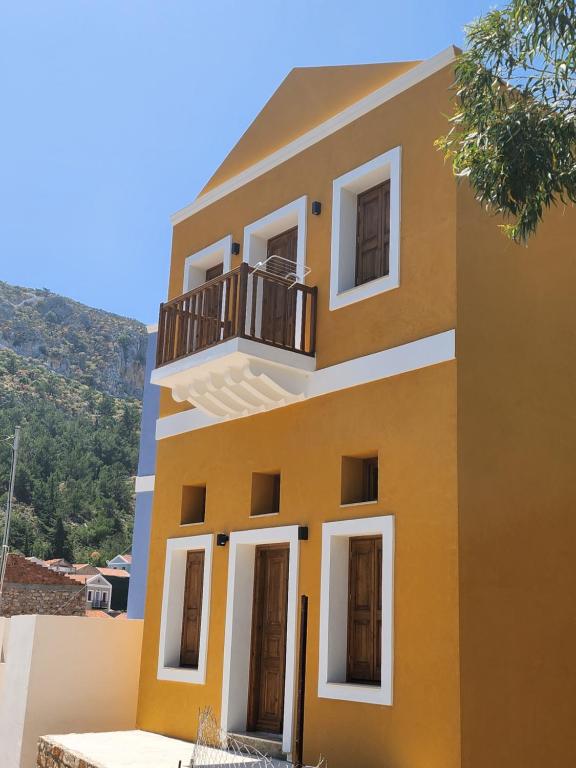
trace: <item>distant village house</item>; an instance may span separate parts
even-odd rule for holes
[[[107,610],[111,607],[112,593],[112,584],[103,576],[98,572],[95,574],[84,573],[80,574],[78,573],[69,574],[68,578],[76,582],[85,586],[86,606],[86,610],[95,609]]]
[[[113,569],[118,570],[122,570],[130,573],[132,562],[132,555],[118,555],[107,562],[107,567]]]
[[[64,558],[57,558],[44,561],[44,563],[50,570],[61,573],[70,573],[74,572],[74,566]],[[40,563],[36,557],[34,562]]]

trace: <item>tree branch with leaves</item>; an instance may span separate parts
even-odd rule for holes
[[[478,200],[492,213],[503,215],[508,221],[501,227],[512,240],[524,243],[536,232],[546,210],[552,205],[576,202],[576,0],[512,0],[505,8],[490,12],[466,27],[467,49],[458,56],[455,71],[456,104],[449,133],[435,142],[451,162],[456,177],[468,179]]]

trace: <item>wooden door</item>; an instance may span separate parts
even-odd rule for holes
[[[249,693],[247,730],[274,733],[281,733],[283,728],[284,691],[286,646],[289,545],[265,545],[256,547]]]
[[[207,287],[202,295],[201,313],[202,335],[203,345],[210,345],[220,341],[221,319],[220,315],[222,306],[223,294],[223,283],[219,282],[211,286]],[[205,278],[207,283],[223,274],[223,264],[222,262],[206,270]]]
[[[350,539],[349,562],[348,645],[347,668],[347,682],[379,684],[381,679],[381,614],[382,596],[381,592],[382,572],[382,536],[371,536],[369,537],[355,537]]]
[[[359,285],[388,274],[389,270],[390,212],[390,180],[383,183],[358,195],[357,202],[357,239],[355,285]]]
[[[198,668],[201,621],[204,567],[204,550],[198,551],[189,551],[187,555],[185,583],[180,661],[181,667]]]
[[[281,283],[271,281],[264,281],[263,295],[261,335],[264,340],[284,346],[294,346],[296,303],[296,295],[294,291]],[[297,245],[298,227],[294,227],[268,240],[267,247],[267,258],[278,256],[279,260],[273,259],[267,266],[267,271],[284,278],[294,271],[297,257]]]
[[[213,279],[222,275],[223,273],[223,262],[221,262],[207,269],[205,275],[205,281],[208,282]]]

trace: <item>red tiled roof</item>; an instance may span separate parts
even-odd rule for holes
[[[71,573],[66,575],[68,578],[79,583],[86,584],[88,580],[99,577],[97,576],[101,574],[105,578],[104,574],[98,573],[89,573],[85,574]],[[99,586],[107,586],[103,584]]]
[[[28,560],[22,556],[11,553],[8,556],[5,579],[7,583],[20,584],[36,584],[74,586],[66,575],[53,571],[46,567]]]
[[[75,581],[79,583],[85,584],[87,580],[95,574],[83,574],[69,573],[66,577],[71,580]]]
[[[74,574],[87,574],[96,575],[99,573],[98,568],[89,564],[84,564],[80,565],[74,565]]]
[[[95,609],[86,609],[86,616],[90,618],[114,618],[104,611]]]
[[[106,576],[110,576],[124,578],[130,578],[130,574],[122,569],[108,568],[97,568],[98,572],[102,575],[106,577]]]

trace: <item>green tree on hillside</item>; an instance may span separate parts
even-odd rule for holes
[[[35,362],[20,358],[9,351],[0,349],[0,434],[11,434],[16,423],[22,426],[20,458],[15,487],[16,501],[10,546],[23,553],[44,558],[61,556],[88,563],[91,553],[96,552],[99,563],[130,547],[134,499],[132,479],[136,472],[138,453],[140,407],[137,401],[115,399],[53,374]],[[0,441],[0,504],[5,504],[10,458],[9,443]],[[17,359],[17,374],[9,372],[15,367],[10,361]],[[31,383],[25,389],[21,383],[25,378]]]
[[[63,558],[69,560],[73,560],[73,555],[68,536],[62,517],[58,515],[55,522],[51,540],[51,546],[52,556],[56,558]]]

